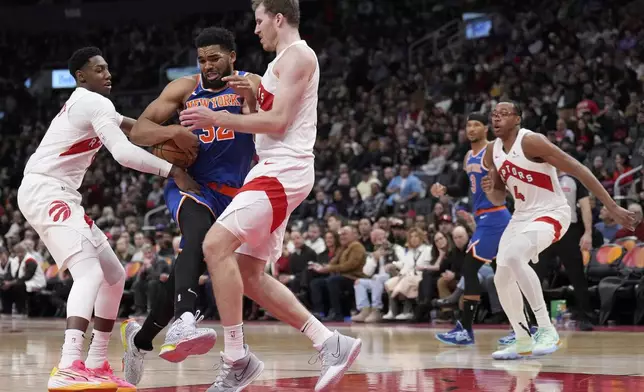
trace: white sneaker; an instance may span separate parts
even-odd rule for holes
[[[496,360],[514,360],[522,358],[531,356],[533,354],[534,342],[532,336],[517,338],[513,344],[509,345],[502,349],[497,351],[492,354],[492,358]]]
[[[130,319],[123,322],[120,328],[121,338],[124,350],[124,354],[122,362],[126,381],[136,386],[140,382],[143,375],[144,367],[144,359],[146,352],[138,349],[134,343],[134,338],[141,329],[141,326],[134,319]]]
[[[395,320],[404,321],[412,320],[414,317],[413,313],[401,313],[395,317]]]
[[[534,337],[535,341],[535,345],[533,351],[533,355],[545,355],[553,353],[558,350],[560,343],[560,339],[558,334],[554,326],[549,327],[540,327],[537,331]]]
[[[383,320],[393,320],[397,317],[390,311],[385,315],[383,316]]]
[[[185,312],[180,318],[176,320],[167,331],[165,340],[160,352],[159,356],[167,361],[175,363],[181,362],[191,355],[203,355],[210,351],[214,346],[216,342],[217,335],[214,329],[206,328],[197,328],[196,324],[202,320],[203,316],[199,317],[199,310],[195,315],[189,312]]]

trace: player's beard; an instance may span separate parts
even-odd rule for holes
[[[213,89],[218,90],[223,88],[226,86],[227,82],[223,81],[222,79],[227,76],[231,75],[233,71],[231,65],[225,72],[221,74],[219,78],[213,81],[208,80],[202,71],[202,79],[204,82],[204,87],[208,89]]]

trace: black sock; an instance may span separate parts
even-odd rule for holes
[[[183,240],[183,249],[174,263],[175,278],[174,311],[175,318],[180,318],[183,313],[187,312],[194,313],[196,308],[199,290],[199,278],[206,270],[206,265],[202,248],[204,239],[208,231],[214,223],[213,217],[208,208],[187,197],[182,206],[179,213],[179,222]]]
[[[135,335],[134,340],[134,345],[140,350],[148,351],[152,351],[153,347],[152,340],[160,333],[164,326],[159,326],[153,322],[148,323],[149,317],[144,324],[141,330]]]
[[[464,303],[463,316],[461,319],[461,323],[464,328],[470,332],[472,332],[473,325],[474,319],[476,316],[477,309],[480,301],[468,299],[464,299]]]

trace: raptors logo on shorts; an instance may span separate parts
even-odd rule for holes
[[[69,206],[66,202],[60,200],[56,200],[50,204],[48,214],[52,218],[54,222],[63,222],[67,220],[71,215],[71,210]]]

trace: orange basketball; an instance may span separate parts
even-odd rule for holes
[[[166,141],[158,144],[152,147],[152,153],[156,156],[167,161],[177,166],[185,169],[194,163],[194,159],[190,159],[176,144],[172,139]]]

